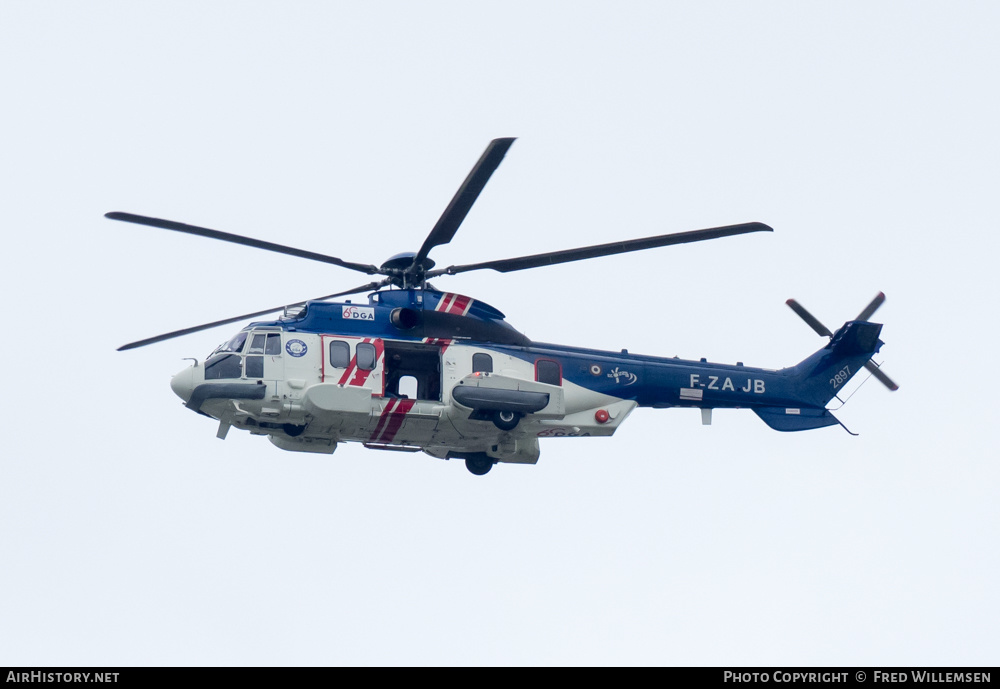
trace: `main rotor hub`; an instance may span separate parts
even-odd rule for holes
[[[416,252],[403,252],[393,256],[388,259],[381,265],[380,269],[383,274],[397,274],[401,273],[411,266],[416,255]],[[415,272],[425,272],[434,267],[435,262],[427,256]]]
[[[417,254],[413,252],[405,252],[394,255],[384,262],[378,272],[389,277],[392,285],[405,289],[423,286],[426,272],[435,265],[434,261],[426,256],[420,264],[415,266],[413,262]]]

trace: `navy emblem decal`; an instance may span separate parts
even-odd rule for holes
[[[637,380],[637,375],[626,370],[623,370],[616,366],[613,370],[608,373],[606,377],[615,379],[616,384],[621,384],[624,380],[624,385],[626,386],[634,384]]]
[[[294,357],[299,357],[304,356],[307,352],[307,346],[303,341],[296,339],[292,339],[287,342],[285,348],[288,354]]]

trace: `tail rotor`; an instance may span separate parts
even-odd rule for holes
[[[818,335],[832,338],[833,334],[829,329],[803,307],[795,299],[787,299],[786,304],[808,324]]]
[[[873,300],[868,305],[857,317],[855,320],[862,321],[868,321],[875,312],[884,302],[886,298],[883,292],[879,292]]]
[[[829,329],[795,300],[790,298],[785,303],[798,315],[818,334],[832,339],[834,335]],[[897,391],[899,386],[887,376],[874,361],[870,359],[863,365],[871,374],[891,391]],[[875,297],[861,312],[855,320],[860,321],[868,321],[884,302],[886,298],[883,292],[879,292]]]
[[[898,390],[898,385],[892,381],[871,359],[863,365],[871,374],[891,391],[895,391]]]

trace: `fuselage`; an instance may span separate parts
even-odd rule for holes
[[[360,442],[377,449],[422,450],[437,457],[487,456],[494,461],[529,463],[537,462],[539,437],[611,436],[636,406],[659,407],[731,408],[788,405],[788,414],[800,413],[792,369],[775,370],[597,350],[533,342],[507,324],[498,309],[461,295],[425,290],[396,290],[374,293],[365,304],[313,302],[293,317],[251,324],[201,362],[177,374],[171,385],[192,410],[219,420],[219,437],[233,427],[268,436],[276,446],[293,451],[332,452],[338,442]]]

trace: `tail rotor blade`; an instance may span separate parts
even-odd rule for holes
[[[879,292],[878,294],[858,316],[855,320],[864,321],[868,321],[875,312],[884,302],[886,298],[883,292]]]
[[[816,332],[821,336],[832,337],[832,332],[794,299],[789,299],[785,303],[798,315]]]
[[[877,379],[891,391],[895,391],[898,390],[898,385],[891,380],[873,361],[870,360],[865,363],[865,368]]]

